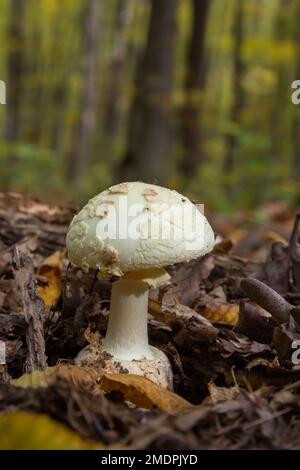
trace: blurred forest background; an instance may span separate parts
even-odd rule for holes
[[[0,0],[0,79],[7,83],[7,104],[0,106],[1,141],[0,146],[0,190],[23,191],[49,201],[60,202],[72,198],[82,202],[115,182],[140,179],[175,188],[219,211],[228,212],[240,207],[251,208],[271,200],[282,200],[292,205],[300,204],[300,107],[291,103],[291,83],[300,77],[300,0]]]

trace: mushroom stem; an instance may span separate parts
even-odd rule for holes
[[[153,359],[153,354],[148,343],[147,319],[148,311],[148,286],[145,282],[134,280],[120,280],[113,283],[112,289],[111,306],[106,336],[102,342],[104,350],[116,358],[121,360],[129,360],[145,358],[149,359]]]

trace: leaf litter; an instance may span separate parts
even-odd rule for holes
[[[98,279],[92,271],[87,274],[69,265],[65,252],[65,234],[75,208],[52,207],[14,193],[0,194],[0,339],[6,344],[6,364],[0,364],[0,419],[20,413],[36,417],[44,415],[66,427],[80,437],[101,447],[144,449],[295,449],[300,447],[300,367],[294,343],[300,340],[300,217],[283,207],[266,207],[265,227],[257,229],[242,222],[252,219],[247,213],[224,221],[218,216],[212,216],[212,223],[221,236],[214,252],[202,259],[168,268],[171,280],[161,288],[151,289],[149,304],[149,334],[151,344],[160,348],[169,356],[174,374],[174,393],[161,389],[144,378],[125,374],[105,374],[100,363],[94,368],[82,369],[73,365],[73,359],[84,345],[98,341],[106,330],[112,279]],[[43,447],[42,443],[22,443],[20,438],[19,447]]]

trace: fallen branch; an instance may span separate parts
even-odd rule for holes
[[[257,279],[249,278],[241,280],[241,286],[250,299],[269,312],[277,322],[281,324],[290,322],[290,317],[294,318],[296,330],[300,331],[300,306],[295,307],[284,299],[284,298],[273,289]]]
[[[15,248],[13,256],[13,266],[15,273],[15,277],[16,285],[21,294],[24,316],[27,325],[26,334],[26,340],[28,351],[26,359],[25,368],[26,372],[30,373],[36,370],[41,370],[45,369],[47,365],[45,352],[44,329],[45,306],[42,300],[38,297],[33,264],[30,257],[19,252],[18,248]]]

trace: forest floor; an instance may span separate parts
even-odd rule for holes
[[[162,389],[143,378],[126,374],[104,374],[100,363],[92,368],[79,368],[72,362],[84,344],[97,342],[106,329],[111,287],[111,281],[96,279],[93,272],[86,274],[68,264],[65,251],[65,234],[76,207],[52,207],[16,193],[1,193],[0,198],[0,341],[0,354],[5,342],[6,361],[0,361],[0,447],[8,449],[71,448],[106,449],[300,449],[300,332],[300,248],[299,218],[283,204],[268,204],[257,214],[246,212],[230,218],[212,214],[210,221],[219,236],[214,252],[201,259],[170,267],[171,281],[159,289],[151,289],[149,305],[149,331],[150,343],[162,349],[170,359],[174,374],[174,393]]]

